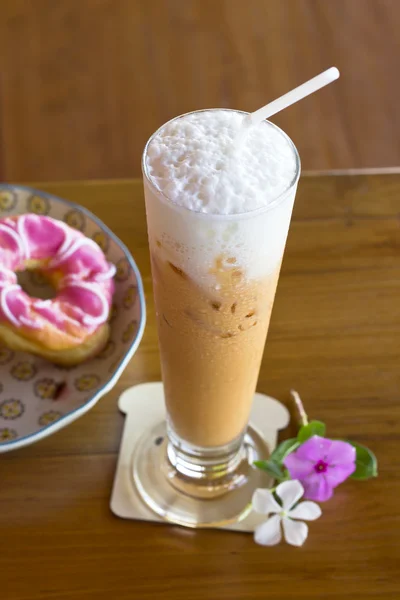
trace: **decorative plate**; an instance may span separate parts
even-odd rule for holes
[[[99,245],[109,260],[116,265],[115,292],[110,321],[111,335],[106,347],[98,356],[73,368],[58,367],[41,358],[26,353],[14,352],[0,344],[0,452],[4,452],[33,443],[64,427],[92,408],[102,396],[112,389],[138,347],[143,334],[145,323],[145,303],[142,283],[139,271],[126,246],[96,217],[84,208],[72,202],[58,198],[50,194],[22,186],[0,185],[0,218],[14,214],[33,213],[56,218],[81,231]],[[46,297],[46,284],[35,271],[22,273],[21,283],[29,294],[39,297]]]

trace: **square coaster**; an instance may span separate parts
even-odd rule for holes
[[[170,526],[170,523],[161,519],[143,503],[135,487],[130,472],[132,454],[142,432],[165,420],[165,405],[162,382],[140,384],[125,390],[118,400],[119,408],[126,416],[110,504],[113,513],[121,518],[159,522]],[[288,425],[290,418],[287,408],[277,400],[263,394],[255,393],[250,418],[250,424],[261,436],[267,444],[271,453],[276,446],[279,430],[283,429]],[[251,513],[240,522],[219,528],[228,530],[244,532],[253,532],[256,526],[265,520],[265,516]]]

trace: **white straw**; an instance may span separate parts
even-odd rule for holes
[[[248,117],[250,124],[255,125],[295,103],[339,78],[340,74],[336,67],[332,67],[323,72],[263,107],[252,113]]]

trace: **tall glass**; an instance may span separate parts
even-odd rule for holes
[[[253,489],[261,485],[259,471],[252,466],[254,459],[265,458],[268,451],[255,430],[247,426],[267,333],[300,171],[300,161],[294,144],[281,132],[292,148],[296,163],[296,173],[284,192],[266,207],[243,214],[221,215],[193,211],[175,204],[157,188],[147,168],[147,153],[153,136],[146,145],[142,163],[153,282],[167,419],[165,436],[165,426],[144,435],[134,457],[133,472],[135,482],[146,503],[161,516],[171,521],[190,526],[206,526],[233,522],[246,516]],[[260,126],[276,127],[265,120]]]

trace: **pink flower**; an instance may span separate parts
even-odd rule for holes
[[[286,456],[283,462],[290,474],[291,478],[301,481],[305,490],[304,497],[312,500],[323,501],[330,499],[333,493],[333,489],[350,476],[356,469],[355,459],[356,455],[355,449],[351,444],[341,441],[334,441],[318,436],[313,436],[296,449],[296,451]]]

